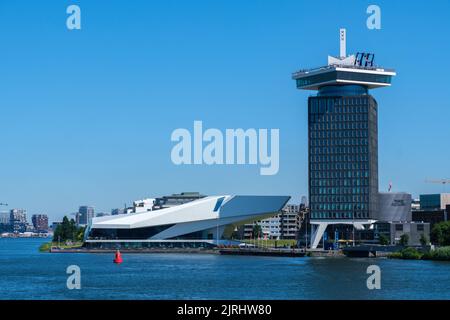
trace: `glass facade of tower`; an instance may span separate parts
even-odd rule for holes
[[[311,219],[316,220],[324,219],[329,220],[340,219],[370,219],[377,210],[378,182],[377,102],[368,92],[364,86],[354,85],[328,86],[320,88],[317,96],[311,96],[308,100],[309,140],[309,186]]]

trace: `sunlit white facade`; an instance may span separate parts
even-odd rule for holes
[[[138,243],[189,242],[199,242],[215,244],[222,240],[230,239],[232,233],[238,225],[276,215],[282,209],[289,199],[289,196],[238,196],[223,195],[225,196],[211,196],[196,200],[176,206],[157,210],[134,213],[123,215],[94,218],[86,231],[85,244],[120,243]]]

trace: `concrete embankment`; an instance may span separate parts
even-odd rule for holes
[[[228,248],[224,249],[219,249],[220,254],[225,255],[235,255],[258,256],[267,256],[290,257],[301,257],[305,256],[306,252],[301,249],[272,249],[266,248],[262,249],[258,248],[247,249],[235,248]]]
[[[209,254],[219,254],[218,250],[212,249],[198,249],[176,248],[172,248],[168,249],[120,249],[121,253],[125,254],[130,253],[146,254],[147,253],[151,254],[152,253],[186,253]],[[63,249],[55,248],[51,248],[49,252],[52,253],[114,253],[118,250],[114,249],[98,249],[76,248]]]
[[[210,254],[233,255],[263,256],[295,257],[301,257],[305,256],[306,252],[300,249],[282,249],[254,248],[250,249],[232,248],[213,248],[209,249],[201,248],[181,248],[137,249],[125,249],[123,248],[119,250],[124,254],[131,253],[145,254],[158,253],[198,254]],[[104,249],[74,248],[61,248],[53,247],[48,252],[53,253],[115,253],[117,249]]]
[[[131,254],[171,253],[180,254],[213,254],[230,255],[253,256],[268,256],[291,257],[301,257],[305,256],[312,257],[385,257],[390,253],[394,251],[394,248],[385,248],[381,251],[379,247],[367,246],[356,246],[358,247],[345,248],[338,250],[308,249],[305,251],[304,249],[264,248],[153,248],[129,249],[121,248],[120,251],[124,254],[130,253]],[[60,253],[115,253],[117,249],[99,249],[79,247],[71,248],[63,248],[53,247],[48,251],[41,252]]]
[[[314,257],[343,257],[345,256],[341,250],[331,250],[313,249],[308,249],[307,252],[307,256]]]
[[[346,256],[351,257],[387,257],[390,253],[398,251],[403,247],[392,245],[387,246],[375,245],[360,245],[353,247],[347,247],[343,248],[343,252]]]

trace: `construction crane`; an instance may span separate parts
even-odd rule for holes
[[[449,184],[450,184],[450,179],[428,179],[424,181],[427,183],[442,184],[443,186],[444,192],[446,192],[446,185]]]

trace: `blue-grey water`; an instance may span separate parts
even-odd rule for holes
[[[39,245],[48,239],[0,239],[0,299],[217,299],[450,299],[450,262],[392,260],[386,259],[310,258],[225,256],[202,254],[123,254],[124,262],[120,265],[112,264],[113,254],[51,254],[38,252]],[[70,265],[78,265],[81,269],[81,290],[68,290],[66,284],[67,279],[66,268]],[[381,269],[381,290],[371,290],[367,288],[367,266],[377,264]]]

